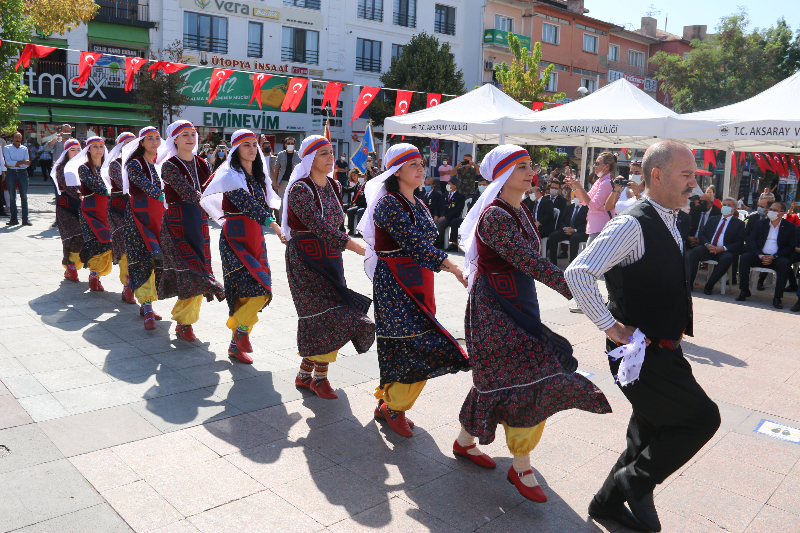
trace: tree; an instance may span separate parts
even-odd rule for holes
[[[89,23],[99,6],[91,0],[0,0],[0,12],[3,16],[0,20],[0,38],[3,42],[0,48],[0,125],[3,133],[8,134],[17,129],[18,125],[17,115],[19,107],[29,92],[28,85],[19,83],[19,73],[14,70],[15,64],[14,58],[20,54],[24,45],[8,42],[13,41],[28,42],[35,29],[46,35],[67,33],[82,23]]]
[[[800,70],[800,29],[792,40],[792,30],[783,17],[777,21],[777,25],[768,29],[764,32],[764,36],[767,42],[775,47],[775,69],[778,80],[785,79]]]
[[[152,121],[159,123],[159,129],[163,132],[165,123],[170,124],[181,114],[187,104],[192,100],[180,91],[185,85],[180,72],[165,74],[160,70],[156,71],[154,78],[152,71],[148,71],[143,67],[137,75],[136,102],[138,109]],[[151,51],[151,59],[167,61],[178,63],[184,51],[181,40],[177,40],[163,49],[159,49],[155,52]]]
[[[455,61],[451,55],[449,43],[440,43],[437,38],[423,31],[415,36],[405,45],[397,58],[393,59],[390,68],[379,77],[382,86],[405,90],[417,91],[423,94],[413,94],[408,111],[410,113],[426,108],[427,102],[426,93],[462,95],[465,91],[462,71],[456,67]],[[393,116],[397,97],[396,91],[381,91],[382,98],[376,98],[369,107],[369,114],[376,125],[382,125],[385,118]]]

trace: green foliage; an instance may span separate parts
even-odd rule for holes
[[[170,124],[179,116],[191,99],[180,91],[185,84],[180,71],[168,75],[159,69],[152,78],[152,71],[146,71],[149,65],[145,65],[137,74],[136,99],[137,108],[152,121],[158,124],[161,131],[165,131],[164,124]],[[178,63],[183,53],[183,46],[181,40],[177,40],[163,49],[159,49],[155,52],[151,51],[151,59],[167,61]]]
[[[775,47],[775,68],[778,79],[785,79],[800,70],[800,28],[797,32],[794,38],[790,27],[783,17],[777,21],[776,26],[768,28],[764,33],[764,37],[769,44]]]

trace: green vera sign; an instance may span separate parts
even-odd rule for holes
[[[216,97],[211,104],[207,103],[210,87],[210,77],[213,70],[206,68],[191,68],[181,72],[185,85],[180,91],[192,100],[188,105],[204,107],[232,109],[248,109],[254,112],[266,111],[271,112],[279,111],[287,91],[289,79],[285,77],[273,76],[264,83],[261,89],[261,97],[263,108],[259,111],[258,104],[254,99],[252,105],[248,108],[253,90],[252,74],[237,72],[231,75],[220,87]],[[307,93],[294,112],[305,114],[307,110]]]

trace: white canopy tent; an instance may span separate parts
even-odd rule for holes
[[[800,152],[800,71],[765,91],[747,100],[721,108],[675,116],[668,119],[665,135],[698,147],[724,149],[726,153],[723,189],[728,196],[730,185],[730,172],[733,151]]]

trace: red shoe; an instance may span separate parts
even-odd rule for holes
[[[253,352],[252,346],[249,340],[249,333],[244,333],[242,334],[238,328],[235,332],[235,341],[240,351],[248,352],[249,353]]]
[[[312,378],[310,385],[310,389],[318,396],[324,399],[337,399],[338,395],[332,388],[328,380],[327,379],[316,380]]]
[[[393,415],[389,414],[387,405],[384,402],[380,407],[381,412],[391,428],[393,430],[399,435],[406,437],[413,437],[413,433],[410,428],[404,412],[400,412]]]
[[[385,418],[381,410],[381,405],[385,402],[381,399],[376,407],[374,411],[374,418],[385,421]],[[414,422],[410,419],[406,417],[406,421],[410,428],[416,427],[415,426]]]
[[[302,380],[298,374],[295,379],[295,382],[296,386],[310,390],[312,390],[311,388],[311,384],[312,378],[308,377],[308,381],[304,381],[303,378]]]
[[[176,332],[179,337],[184,340],[190,342],[196,341],[197,339],[193,332],[192,325],[186,325],[176,324]]]
[[[157,320],[162,320],[162,316],[157,313],[154,310],[152,313],[154,319]],[[145,314],[142,307],[140,307],[140,316],[144,317],[146,315]]]
[[[521,482],[521,478],[527,475],[533,475],[532,469],[522,473],[515,472],[513,466],[509,468],[507,480],[515,486],[522,496],[537,503],[543,503],[549,500],[539,484],[533,487],[528,487]]]
[[[252,357],[248,354],[237,348],[235,351],[229,346],[228,351],[228,356],[236,359],[242,363],[247,364],[252,364],[254,361]]]
[[[147,330],[152,330],[156,329],[156,326],[153,312],[143,313],[144,319],[144,328]]]
[[[105,291],[100,281],[99,276],[95,275],[90,275],[89,280],[89,286],[90,290],[98,292]]]
[[[471,455],[467,451],[474,448],[478,445],[475,443],[466,447],[459,445],[457,441],[454,441],[453,446],[453,453],[456,455],[465,457],[469,459],[478,466],[485,468],[494,469],[496,466],[496,462],[491,457],[484,453],[481,455]]]
[[[122,293],[121,298],[124,301],[129,304],[135,304],[136,302],[133,291],[131,290],[130,285],[126,284]]]
[[[64,272],[64,277],[68,280],[76,282],[80,281],[79,280],[77,270],[74,264],[68,265],[65,271]]]

